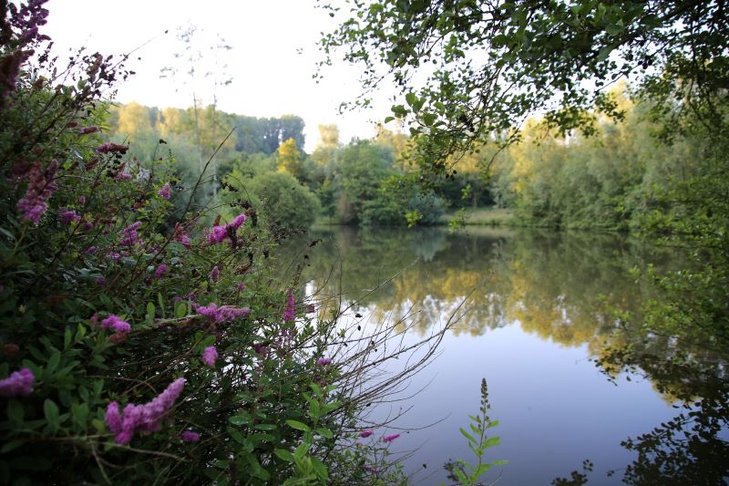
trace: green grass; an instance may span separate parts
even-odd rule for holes
[[[462,211],[455,211],[444,215],[441,219],[443,224],[449,224],[452,220],[457,220],[462,217],[462,221],[464,225],[487,226],[515,226],[517,223],[513,210],[502,208],[466,208]]]

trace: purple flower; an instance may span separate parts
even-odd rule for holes
[[[162,263],[156,268],[154,276],[159,279],[161,278],[168,272],[169,268],[166,264]]]
[[[79,196],[78,200],[79,204],[84,205],[85,205],[87,200],[86,197],[82,195],[83,196]]]
[[[141,227],[142,223],[139,221],[137,221],[127,226],[122,230],[120,244],[124,246],[132,246],[139,242],[139,238],[137,230]]]
[[[100,286],[101,286],[105,285],[106,281],[105,277],[103,276],[99,276],[95,278],[95,283]]]
[[[360,435],[361,438],[365,438],[370,437],[374,433],[373,431],[369,429],[364,429],[366,430],[362,430],[359,435]]]
[[[232,220],[227,226],[227,228],[231,228],[232,230],[236,230],[246,221],[247,217],[245,213],[241,213]]]
[[[200,434],[191,430],[184,430],[180,435],[180,439],[185,442],[198,442],[200,439]]]
[[[48,207],[47,201],[55,191],[57,187],[53,181],[53,179],[58,168],[58,162],[54,160],[43,173],[41,169],[40,164],[36,163],[32,165],[25,175],[28,181],[28,185],[25,195],[17,202],[17,209],[25,219],[37,225],[43,215],[47,211]]]
[[[108,142],[101,145],[96,148],[96,152],[101,154],[112,153],[119,153],[124,154],[128,151],[128,146],[123,145],[110,142]]]
[[[179,233],[181,234],[175,236],[175,240],[183,245],[184,247],[189,248],[191,245],[191,240],[190,238],[187,234],[183,233]]]
[[[317,365],[322,366],[326,366],[332,363],[332,359],[328,358],[322,358],[324,357],[317,359]]]
[[[388,443],[389,443],[400,437],[400,434],[390,434],[392,435],[387,435],[383,436],[382,441]]]
[[[158,191],[157,194],[161,197],[166,200],[169,200],[171,196],[171,187],[169,183],[165,183]]]
[[[213,226],[208,235],[208,241],[210,245],[220,243],[227,237],[228,233],[225,227],[219,226]]]
[[[295,319],[296,315],[295,302],[295,298],[292,289],[289,288],[287,298],[287,306],[283,314],[283,318],[285,322],[291,322]]]
[[[122,414],[119,410],[119,405],[116,401],[109,403],[106,410],[105,419],[106,424],[110,431],[115,434],[115,441],[119,444],[126,444],[130,442],[136,432],[154,432],[160,430],[160,421],[173,405],[183,390],[185,383],[185,378],[179,378],[171,383],[162,393],[146,404],[138,405],[130,403],[124,409]]]
[[[130,180],[132,179],[132,175],[125,171],[120,171],[115,177],[116,180],[122,181],[126,180]]]
[[[28,368],[22,368],[18,371],[14,372],[7,378],[0,380],[0,397],[10,398],[20,396],[29,396],[33,391],[33,386],[35,378],[33,372]]]
[[[89,126],[87,127],[82,127],[79,131],[79,135],[83,135],[95,133],[99,131],[100,130],[98,126]]]
[[[246,307],[239,307],[226,305],[219,307],[214,303],[212,303],[207,306],[197,306],[195,311],[199,314],[208,317],[209,320],[215,322],[227,322],[238,318],[245,317],[250,314],[250,308]]]
[[[219,280],[220,274],[220,270],[218,266],[217,265],[212,268],[209,274],[209,277],[211,281],[216,282]]]
[[[116,333],[123,334],[128,334],[131,330],[131,325],[127,322],[123,320],[118,316],[112,314],[105,319],[101,321],[101,329],[113,329]]]
[[[213,346],[209,346],[204,349],[201,356],[201,359],[205,365],[211,368],[215,366],[215,363],[219,356],[217,349]]]
[[[59,211],[59,219],[63,224],[68,225],[74,222],[78,222],[80,219],[80,215],[74,210],[66,208],[61,208]]]

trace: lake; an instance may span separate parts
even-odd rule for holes
[[[584,471],[591,484],[729,484],[728,401],[726,357],[707,352],[699,345],[683,354],[692,358],[674,362],[680,344],[672,337],[653,334],[641,328],[641,307],[649,301],[660,302],[661,296],[641,273],[649,266],[664,271],[683,263],[677,251],[612,235],[476,228],[453,234],[439,228],[408,230],[334,228],[317,231],[300,244],[289,246],[289,259],[308,263],[303,274],[308,295],[341,305],[344,325],[363,334],[395,322],[401,347],[422,340],[448,326],[432,360],[387,397],[390,403],[374,403],[362,422],[376,432],[369,440],[377,440],[386,434],[401,433],[390,447],[392,457],[401,459],[414,484],[449,484],[443,464],[451,458],[475,459],[460,431],[479,410],[481,379],[487,379],[491,418],[500,421],[488,434],[499,436],[502,443],[487,450],[485,460],[505,459],[509,464],[494,467],[483,479],[505,485],[547,485],[559,478],[579,485]],[[396,373],[399,367],[417,358],[417,353],[383,364],[381,373]]]

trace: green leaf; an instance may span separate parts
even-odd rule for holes
[[[321,436],[327,439],[332,439],[334,435],[333,436],[333,432],[330,429],[326,428],[318,428],[314,430],[316,431],[315,432]]]
[[[55,402],[49,399],[45,399],[43,407],[46,420],[47,420],[49,429],[53,433],[57,432],[60,427],[60,416],[58,407]]]
[[[48,360],[47,364],[45,368],[45,376],[47,380],[54,372],[58,366],[60,362],[61,357],[60,352],[56,351],[51,356]]]
[[[295,429],[301,431],[308,432],[311,430],[309,426],[299,421],[288,419],[290,420],[286,420],[286,424]]]
[[[274,454],[280,458],[281,459],[287,462],[294,462],[294,457],[292,453],[290,451],[278,448],[274,450]]]
[[[487,448],[492,447],[498,445],[500,442],[500,437],[496,436],[494,437],[488,438],[482,447]]]
[[[22,425],[24,418],[24,409],[22,405],[18,400],[13,399],[8,402],[7,414],[10,421],[15,427],[19,427]]]
[[[25,441],[23,440],[13,440],[4,444],[0,450],[0,454],[2,454],[13,451],[25,443]]]
[[[175,309],[175,315],[177,318],[181,318],[187,315],[187,306],[186,302],[181,301],[176,304]]]
[[[274,424],[258,424],[253,426],[253,429],[270,431],[272,430],[276,430],[277,426]]]
[[[249,424],[251,419],[250,415],[246,413],[242,413],[234,416],[231,416],[228,420],[231,424],[240,426],[241,425]]]
[[[146,308],[146,318],[145,318],[148,324],[152,324],[154,320],[156,313],[156,309],[154,303],[150,302],[148,302]]]
[[[157,293],[158,301],[162,318],[165,318],[165,310],[164,300],[162,295],[161,292],[159,292]]]

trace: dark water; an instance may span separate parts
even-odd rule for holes
[[[460,431],[478,411],[480,379],[487,379],[492,417],[501,423],[488,432],[501,438],[501,444],[487,451],[485,460],[507,459],[508,465],[495,467],[483,480],[506,485],[547,485],[557,478],[570,478],[571,471],[581,472],[584,459],[594,464],[587,484],[729,484],[728,405],[726,356],[705,352],[700,345],[684,354],[680,363],[675,362],[679,344],[675,338],[653,334],[641,328],[641,308],[649,301],[663,298],[640,273],[648,265],[667,270],[682,263],[680,255],[667,248],[656,248],[612,236],[524,231],[483,230],[452,234],[444,230],[360,231],[344,228],[318,232],[310,240],[321,239],[315,247],[304,246],[309,265],[305,271],[308,292],[355,304],[347,313],[368,325],[401,319],[410,326],[403,343],[414,342],[440,329],[455,312],[461,317],[444,336],[436,358],[408,381],[408,387],[391,398],[400,400],[375,406],[367,418],[376,425],[407,411],[390,425],[375,428],[374,439],[390,433],[402,433],[390,448],[394,457],[403,454],[405,469],[415,484],[448,484],[443,464],[450,458],[475,459]]]

